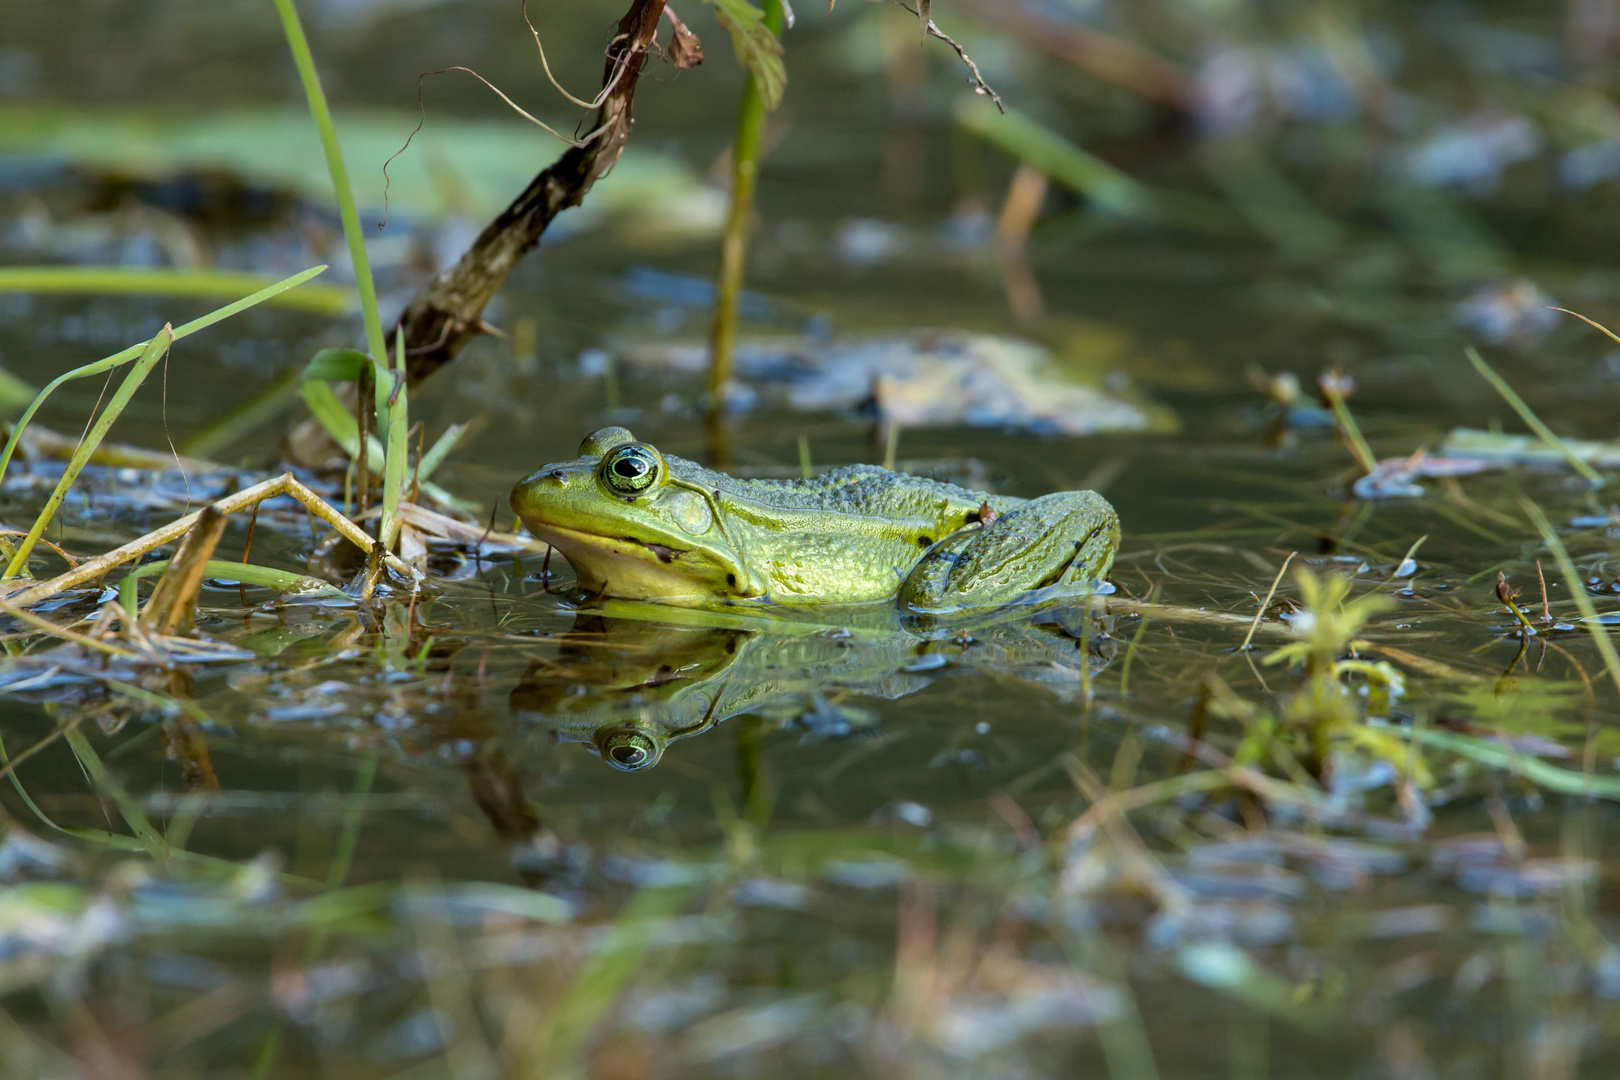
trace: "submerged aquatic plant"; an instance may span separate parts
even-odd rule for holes
[[[1367,661],[1358,654],[1358,636],[1371,619],[1394,605],[1388,597],[1372,591],[1352,599],[1353,580],[1341,574],[1320,574],[1303,565],[1294,574],[1302,606],[1289,621],[1297,640],[1280,647],[1264,658],[1266,666],[1294,665],[1302,669],[1304,683],[1285,696],[1278,717],[1235,700],[1229,691],[1218,701],[1218,708],[1231,718],[1244,720],[1249,730],[1234,760],[1245,763],[1300,761],[1309,774],[1321,780],[1329,777],[1336,745],[1354,747],[1389,762],[1422,785],[1429,777],[1407,744],[1365,722],[1368,717],[1387,717],[1406,687],[1403,674],[1386,660]]]

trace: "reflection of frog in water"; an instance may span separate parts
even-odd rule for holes
[[[793,481],[740,480],[661,453],[623,428],[610,426],[586,437],[574,461],[546,465],[515,486],[510,503],[534,535],[557,548],[571,563],[583,588],[608,596],[691,604],[750,601],[781,605],[852,604],[897,600],[904,611],[927,613],[992,609],[1038,597],[1086,594],[1109,570],[1119,539],[1117,516],[1104,498],[1090,491],[1057,492],[1032,500],[1001,497],[862,465],[839,468],[812,479]]]
[[[562,639],[556,660],[534,660],[510,695],[512,710],[551,728],[560,739],[591,743],[608,763],[623,771],[643,771],[657,764],[669,742],[704,732],[732,716],[749,713],[785,723],[825,709],[825,701],[849,693],[892,699],[924,689],[936,672],[973,668],[1018,675],[1037,682],[1077,685],[1082,677],[1082,640],[1060,620],[1080,615],[1071,608],[977,626],[972,634],[930,639],[902,629],[890,613],[881,627],[824,628],[785,619],[778,628],[679,627],[629,619],[579,614],[572,632]],[[1090,663],[1094,669],[1113,642],[1094,627]]]

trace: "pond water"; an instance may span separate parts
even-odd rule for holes
[[[204,586],[198,632],[249,653],[173,669],[9,660],[0,733],[11,756],[44,739],[0,793],[0,1063],[13,1076],[681,1077],[1562,1078],[1610,1076],[1620,1064],[1620,927],[1607,848],[1619,790],[1616,685],[1526,500],[1546,513],[1599,611],[1616,608],[1620,512],[1557,459],[1463,476],[1417,476],[1418,493],[1372,500],[1314,385],[1331,368],[1355,380],[1349,406],[1379,459],[1440,450],[1453,428],[1528,430],[1463,355],[1471,342],[1558,434],[1603,441],[1620,389],[1614,343],[1548,304],[1613,320],[1620,288],[1611,260],[1620,123],[1608,96],[1617,30],[1611,4],[1416,4],[1034,3],[1017,10],[1150,43],[1198,79],[1192,116],[1152,103],[942,3],[934,6],[1007,102],[1149,184],[1203,198],[1177,219],[1107,215],[1055,183],[1021,251],[993,239],[1016,162],[956,121],[965,71],[905,13],[872,4],[803,11],[786,41],[790,89],[768,126],[728,456],[739,475],[775,477],[895,455],[897,467],[1018,496],[1093,486],[1117,507],[1125,531],[1109,594],[965,627],[916,628],[888,610],[698,611],[580,597],[561,558],[439,553],[423,596],[319,602],[216,581]],[[411,396],[427,434],[475,423],[434,480],[506,530],[510,485],[608,423],[689,459],[711,455],[701,373],[682,362],[707,335],[715,231],[652,227],[622,207],[545,242],[488,312],[499,328]],[[177,173],[100,139],[0,137],[0,261],[236,268],[281,275],[330,258],[328,280],[350,282],[334,213],[295,185],[212,168]],[[270,4],[191,0],[125,5],[66,0],[2,13],[0,116],[51,108],[70,124],[229,114],[249,155],[266,112],[303,104]],[[409,133],[420,72],[466,64],[548,118],[572,122],[546,88],[516,3],[332,0],[302,6],[338,114]],[[114,429],[130,445],[179,446],[289,380],[318,348],[359,342],[358,318],[262,307],[183,343]],[[679,187],[692,222],[712,213],[742,79],[711,8],[687,6],[710,59],[690,72],[654,65],[639,90],[624,204]],[[0,292],[0,365],[33,385],[211,309],[208,300]],[[436,206],[416,201],[375,242],[385,319],[496,209],[446,156]],[[982,381],[946,423],[901,427],[892,449],[874,409],[939,404],[937,330],[954,342],[1033,342],[1045,381],[986,419]],[[92,555],[166,521],[221,474],[164,478],[170,503],[141,510],[146,483],[93,468],[47,537]],[[615,4],[532,5],[557,79],[577,94],[597,83]],[[1386,601],[1324,654],[1366,662],[1339,675],[1271,654],[1349,609],[1310,606],[1300,567]],[[268,514],[251,540],[253,561],[348,582],[355,565],[314,562],[303,514]],[[1135,419],[1115,433],[1067,434],[1027,409],[1079,382]],[[427,132],[511,118],[483,87],[454,74],[427,82]],[[276,471],[291,410],[206,455],[253,478]],[[5,522],[27,528],[61,465],[33,460],[7,476]],[[65,386],[37,422],[77,433],[102,389],[96,379]],[[380,203],[381,159],[350,157],[363,204]],[[504,167],[521,177],[556,152],[540,133]],[[853,401],[809,406],[828,371],[857,386]],[[1349,712],[1314,762],[1308,718]],[[1501,570],[1538,633],[1526,638],[1495,589]],[[883,374],[857,365],[877,353],[924,366]],[[241,557],[250,527],[234,518],[219,550]],[[1292,400],[1265,376],[1288,370],[1305,388]],[[53,647],[13,622],[8,647]],[[94,592],[43,615],[91,615]],[[177,161],[211,154],[158,140]]]

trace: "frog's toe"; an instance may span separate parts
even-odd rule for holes
[[[900,588],[898,600],[903,609],[920,612],[938,612],[995,607],[1016,602],[1036,592],[1062,593],[1068,586],[1078,590],[1102,579],[1110,569],[1119,539],[1118,518],[1112,507],[1097,493],[1086,491],[1055,493],[1023,503],[985,525],[963,529],[936,543],[913,569]]]

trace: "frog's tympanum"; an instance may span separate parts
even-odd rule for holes
[[[1118,541],[1118,518],[1110,505],[1093,491],[1061,492],[1030,500],[996,496],[863,464],[838,468],[811,479],[788,481],[741,480],[662,453],[621,427],[608,427],[586,437],[575,460],[544,466],[514,487],[510,505],[536,537],[556,547],[571,563],[583,588],[612,597],[687,603],[747,601],[783,604],[853,604],[896,599],[904,610],[927,613],[993,608],[1037,597],[1085,592],[1109,571]]]

